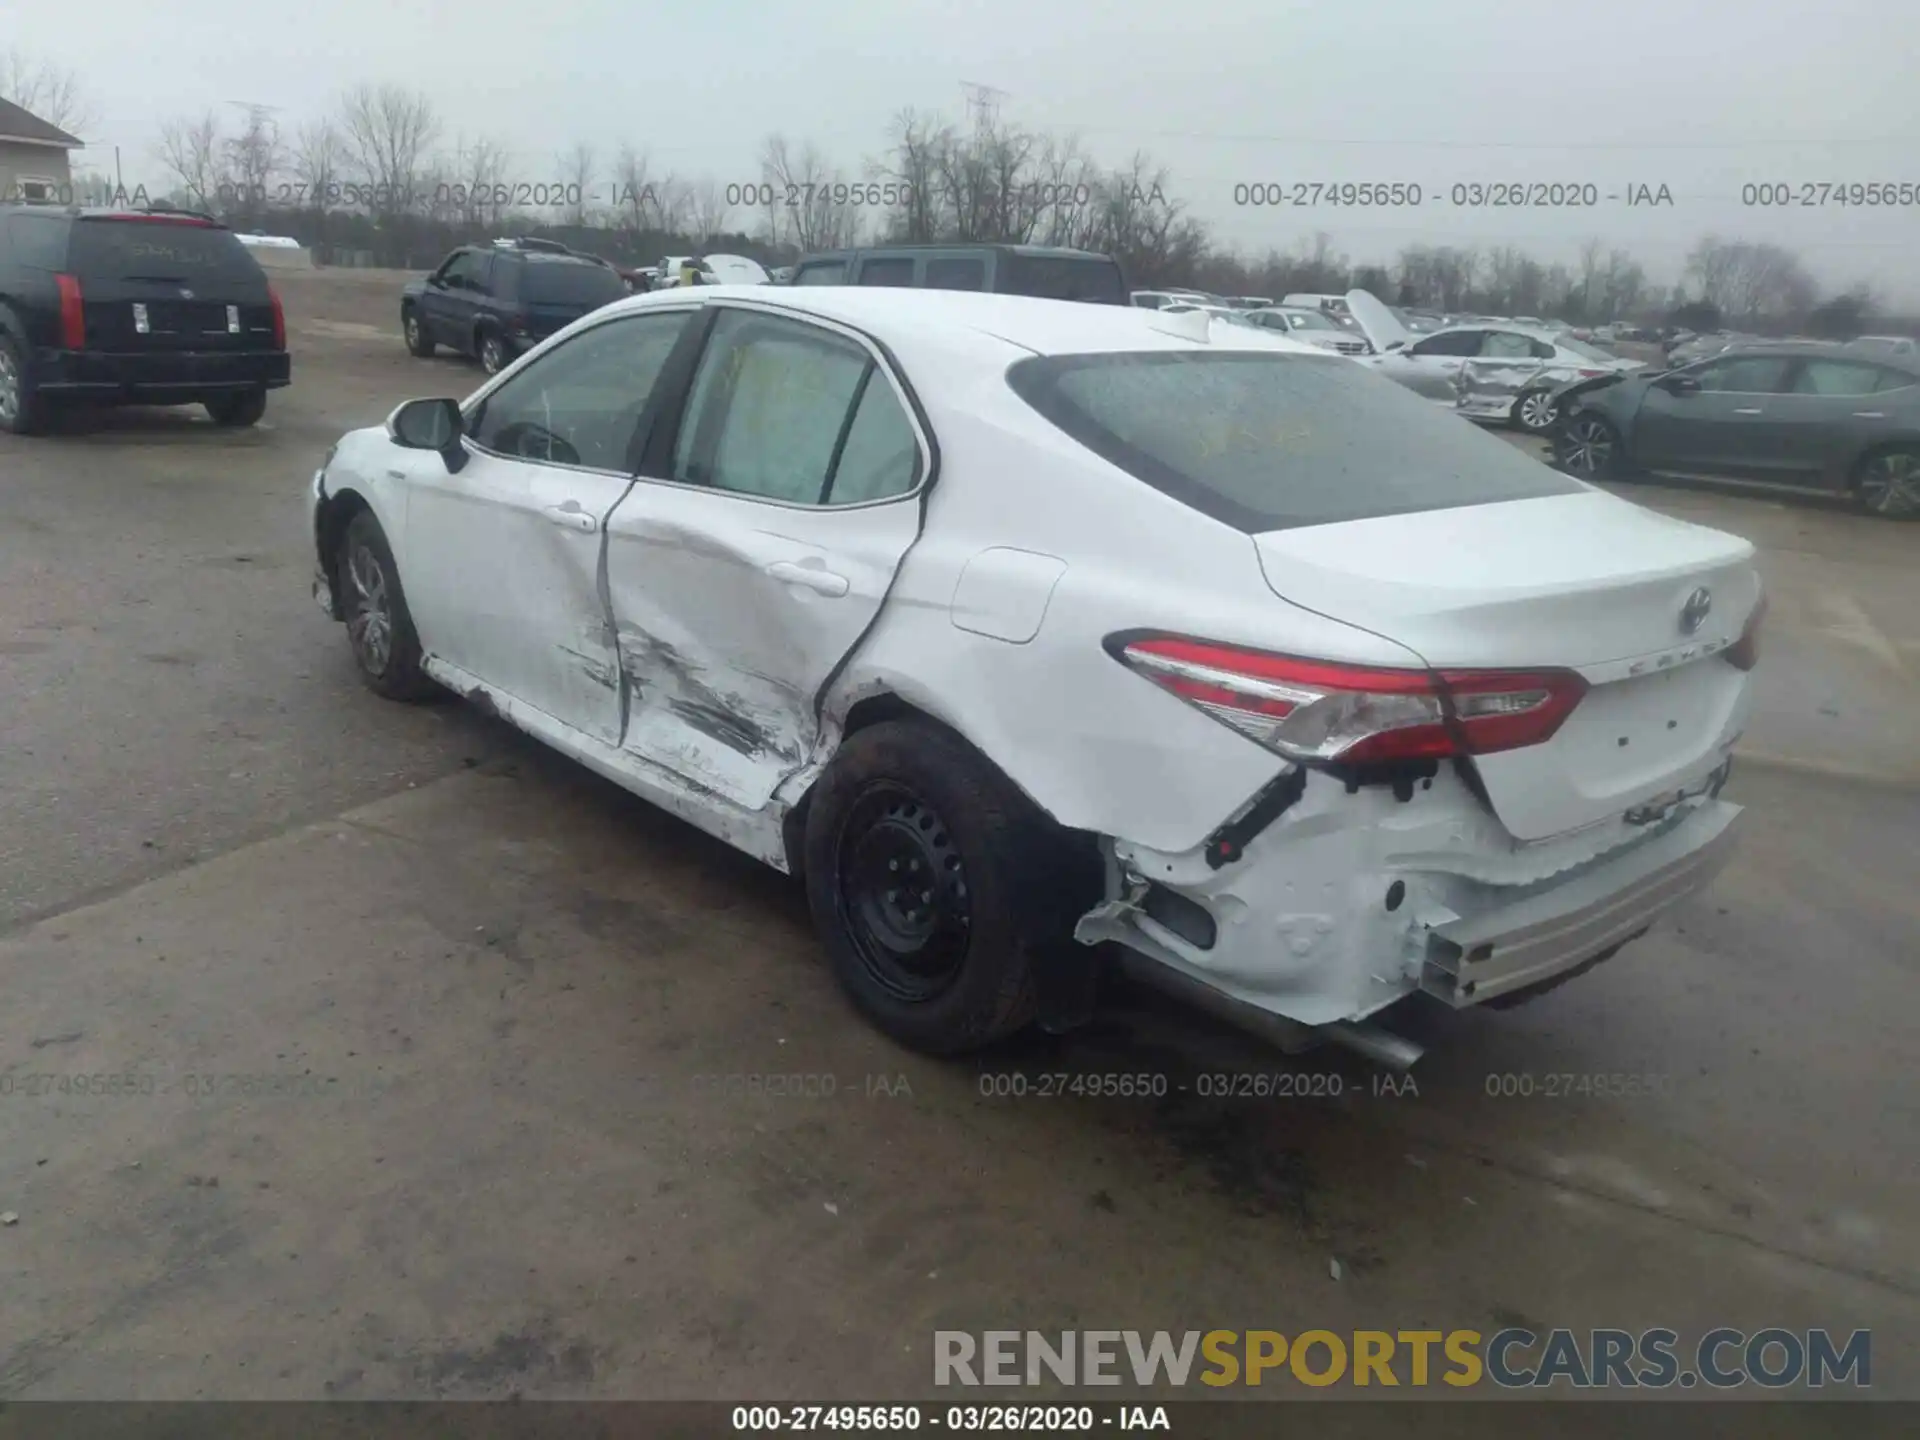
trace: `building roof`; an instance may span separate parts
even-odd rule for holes
[[[50,146],[65,149],[82,148],[85,142],[6,99],[0,97],[0,140]]]

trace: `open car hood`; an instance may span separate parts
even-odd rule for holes
[[[1357,289],[1348,292],[1345,297],[1350,313],[1376,352],[1383,352],[1392,344],[1399,343],[1403,344],[1416,338],[1392,313],[1385,305],[1368,291]]]

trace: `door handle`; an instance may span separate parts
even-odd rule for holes
[[[797,585],[832,598],[844,597],[851,587],[847,578],[819,567],[780,561],[767,565],[766,573],[782,582]]]
[[[1876,419],[1885,418],[1885,412],[1853,412],[1853,418],[1871,418]]]
[[[1734,409],[1733,413],[1740,415],[1759,415],[1763,413],[1762,409],[1757,407],[1742,407]]]
[[[544,507],[544,515],[555,523],[586,533],[594,533],[598,527],[598,522],[594,516],[580,507],[576,500]]]

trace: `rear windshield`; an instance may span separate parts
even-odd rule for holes
[[[628,292],[624,283],[615,271],[597,264],[574,260],[544,261],[528,258],[521,279],[521,298],[530,303],[563,304],[596,306],[625,297]]]
[[[73,225],[67,265],[83,278],[149,279],[187,284],[229,281],[265,284],[258,264],[230,230],[209,226],[152,220],[82,219]]]
[[[1007,374],[1015,392],[1074,439],[1142,481],[1207,515],[1249,533],[1580,492],[1585,487],[1395,383],[1333,356],[1177,352],[1036,357],[1015,363]]]
[[[1129,305],[1130,301],[1118,264],[1108,259],[1031,255],[1014,252],[1002,258],[1002,279],[997,288],[1010,293],[1044,298]]]

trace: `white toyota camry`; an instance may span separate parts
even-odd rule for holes
[[[1331,1037],[1398,1065],[1419,1054],[1380,1012],[1416,994],[1450,1007],[1513,1002],[1603,959],[1709,880],[1727,855],[1740,808],[1718,798],[1749,711],[1762,588],[1746,541],[1649,512],[1558,473],[1344,358],[1204,316],[960,292],[715,286],[637,296],[575,322],[461,401],[417,400],[339,441],[311,482],[317,601],[345,630],[367,684],[399,700],[451,689],[768,865],[800,875],[835,972],[861,1010],[900,1041],[940,1054],[978,1047],[1035,1020],[1060,1026],[1084,1015],[1102,956],[1284,1041]]]

